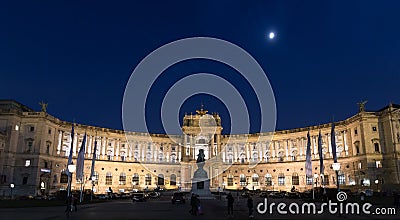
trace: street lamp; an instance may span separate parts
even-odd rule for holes
[[[68,197],[71,196],[71,192],[72,178],[73,173],[76,171],[76,165],[73,164],[73,162],[67,166],[69,174],[68,177]]]
[[[13,196],[13,190],[15,186],[14,183],[11,183],[10,186],[11,194],[10,195],[12,200]]]
[[[94,189],[96,181],[96,177],[94,174],[91,178],[92,187],[91,192],[91,201],[93,199]]]
[[[339,176],[338,173],[340,169],[340,163],[336,163],[338,162],[334,163],[333,162],[332,166],[335,171],[336,175],[337,189],[339,193],[340,189],[340,188],[338,176]]]
[[[377,191],[378,193],[378,188],[379,180],[377,179],[376,178],[375,183],[377,187]]]
[[[314,174],[315,184],[316,189],[317,187],[318,179],[319,175],[316,173]]]

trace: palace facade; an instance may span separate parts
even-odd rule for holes
[[[278,131],[270,133],[222,135],[221,119],[218,114],[209,114],[202,108],[193,115],[186,115],[183,119],[182,134],[174,136],[124,131],[79,124],[74,124],[74,140],[71,144],[71,122],[63,121],[48,114],[42,105],[42,111],[35,111],[15,101],[3,99],[0,103],[0,196],[9,196],[11,192],[10,185],[14,184],[13,195],[40,195],[66,189],[68,180],[66,172],[68,156],[72,145],[74,164],[85,132],[87,136],[85,157],[84,182],[73,180],[71,189],[93,189],[95,193],[105,193],[110,186],[114,192],[130,192],[134,189],[150,189],[158,187],[190,191],[191,179],[196,168],[195,159],[199,149],[203,149],[208,162],[205,167],[210,178],[210,190],[227,189],[241,189],[245,187],[251,190],[290,190],[293,186],[301,191],[316,186],[336,187],[336,177],[342,187],[356,188],[370,188],[376,190],[388,190],[400,187],[400,105],[391,104],[377,111],[367,111],[361,106],[357,114],[342,121],[335,122],[335,130],[338,162],[342,165],[337,178],[332,166],[333,160],[331,147],[331,124]],[[317,146],[317,140],[320,130],[323,138],[324,174],[313,180],[305,177],[305,157],[308,131],[311,137],[312,167],[313,173],[319,174],[319,158]],[[94,182],[90,176],[92,156],[96,156]],[[93,152],[96,140],[97,150]]]

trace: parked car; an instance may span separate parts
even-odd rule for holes
[[[105,200],[109,199],[109,196],[105,194],[98,194],[96,197],[101,200]]]
[[[141,192],[143,193],[139,193],[140,192],[136,193],[133,193],[132,196],[132,201],[135,202],[142,202],[146,201],[147,197],[145,193]]]
[[[171,198],[172,205],[173,204],[174,204],[178,202],[181,203],[185,203],[185,197],[184,193],[180,192],[174,192]]]
[[[368,189],[364,190],[363,190],[359,192],[360,195],[364,194],[363,195],[368,197],[372,197],[374,192],[372,191],[374,190]]]
[[[275,192],[271,192],[269,195],[269,197],[274,198],[282,198],[284,197],[286,192],[284,191],[273,191]]]
[[[147,194],[148,198],[155,199],[161,198],[160,197],[160,193],[158,192],[150,192]]]
[[[286,192],[285,196],[286,198],[297,199],[301,198],[300,194],[297,192]]]

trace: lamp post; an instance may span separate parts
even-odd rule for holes
[[[377,179],[376,178],[375,182],[377,190],[378,193],[378,188],[379,180]]]
[[[76,170],[76,165],[73,164],[73,162],[67,166],[68,172],[68,179],[67,196],[67,209],[66,209],[69,213],[69,210],[71,210],[70,204],[69,203],[71,195],[72,195],[71,190],[72,179],[72,175]]]
[[[91,199],[92,201],[93,197],[94,192],[93,192],[96,180],[96,176],[94,174],[91,178],[92,187],[91,192]]]
[[[340,188],[338,176],[339,176],[338,173],[340,169],[340,163],[336,163],[338,162],[334,163],[333,162],[332,166],[335,171],[336,175],[336,181],[338,193],[340,190]]]
[[[10,196],[12,200],[13,198],[13,190],[15,186],[14,183],[12,183],[10,185],[10,189],[11,193]]]
[[[317,188],[318,178],[319,177],[317,173],[314,174],[315,184],[315,188]]]

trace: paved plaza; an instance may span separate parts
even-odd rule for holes
[[[97,219],[95,220],[107,219],[170,219],[248,219],[247,199],[235,197],[234,217],[227,216],[226,200],[213,199],[201,200],[201,204],[204,211],[204,215],[197,216],[193,216],[189,213],[190,207],[190,200],[183,204],[171,204],[168,196],[165,196],[157,200],[149,200],[145,202],[138,202],[134,203],[130,200],[117,200],[94,204],[83,205],[78,207],[78,211],[71,213],[70,219]],[[18,220],[27,219],[31,220],[42,219],[67,219],[64,206],[56,206],[54,207],[17,208],[0,209],[0,219],[13,219]],[[255,212],[254,219],[297,219],[301,218],[314,219],[381,219],[399,219],[400,217],[398,214],[394,216],[379,216],[373,215],[367,216],[363,215],[341,216],[334,216],[328,213],[317,215],[280,215],[275,211],[272,215],[268,214],[261,215]],[[302,200],[294,200],[268,199],[268,203],[285,201],[288,204],[292,202],[302,203]],[[259,198],[255,198],[254,207],[263,199]]]

